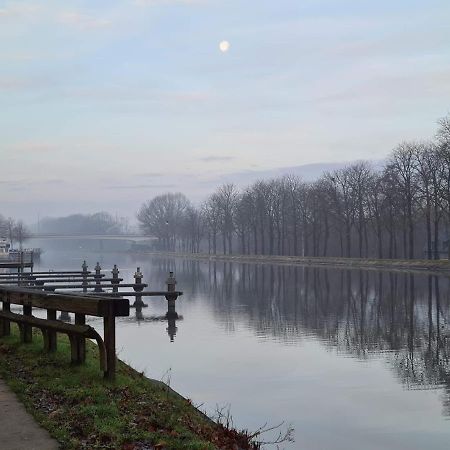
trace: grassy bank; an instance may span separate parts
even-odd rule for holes
[[[52,355],[42,352],[43,344],[40,333],[33,333],[33,344],[20,344],[17,327],[12,324],[12,336],[0,338],[0,376],[4,379],[42,426],[61,443],[62,449],[188,449],[192,450],[215,449],[248,449],[257,448],[254,444],[250,444],[246,435],[226,428],[213,422],[195,408],[191,403],[160,382],[148,379],[122,362],[118,364],[117,380],[113,383],[104,380],[99,369],[96,346],[88,341],[86,365],[75,367],[70,366],[70,346],[66,336],[58,336],[58,351]]]
[[[169,252],[156,251],[154,252],[143,252],[147,255],[178,257],[190,259],[195,259],[215,261],[221,261],[256,264],[290,265],[299,266],[330,267],[349,269],[368,269],[379,270],[425,272],[450,275],[450,264],[448,260],[426,260],[416,259],[412,260],[392,259],[347,258],[345,257],[310,257],[275,255],[251,255],[233,254],[229,255],[219,254],[195,253]]]

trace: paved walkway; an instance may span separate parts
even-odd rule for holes
[[[55,450],[60,449],[57,441],[51,438],[47,431],[40,427],[31,415],[27,412],[22,404],[11,390],[6,385],[0,378],[0,449],[11,450]]]

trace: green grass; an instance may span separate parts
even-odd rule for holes
[[[62,449],[140,449],[154,447],[158,449],[186,449],[190,450],[231,449],[238,440],[240,448],[253,448],[244,435],[217,425],[192,406],[191,402],[180,396],[163,383],[148,379],[119,360],[116,380],[112,382],[105,381],[99,367],[96,345],[88,340],[86,364],[79,366],[70,366],[70,341],[63,335],[58,335],[58,351],[51,354],[43,352],[43,342],[39,332],[33,332],[33,343],[27,344],[19,343],[19,335],[16,325],[11,325],[11,336],[0,338],[0,375],[18,396],[40,424],[50,432],[60,443]]]
[[[408,272],[450,273],[450,263],[448,259],[435,260],[423,259],[387,259],[344,257],[300,256],[276,255],[272,255],[218,254],[194,253],[172,252],[155,252],[144,252],[149,255],[178,257],[190,259],[203,259],[219,261],[228,261],[240,263],[257,264],[290,265],[337,268],[348,269],[369,269]]]

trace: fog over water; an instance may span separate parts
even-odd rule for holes
[[[450,286],[448,278],[416,274],[231,263],[174,259],[100,251],[98,243],[86,241],[47,244],[35,242],[46,247],[38,269],[77,269],[86,258],[91,270],[98,260],[105,271],[117,263],[122,277],[129,283],[138,265],[151,290],[163,289],[169,270],[174,270],[178,282],[177,287],[185,293],[177,302],[178,321],[169,323],[164,318],[167,308],[165,299],[155,298],[144,300],[149,306],[139,311],[132,309],[130,317],[118,319],[117,337],[119,357],[150,377],[170,382],[172,387],[210,413],[218,406],[230,405],[236,427],[254,429],[265,424],[274,425],[283,421],[295,428],[295,443],[283,445],[288,449],[356,449],[447,449],[450,436],[450,380],[449,341]],[[101,322],[94,318],[92,324],[101,328]]]

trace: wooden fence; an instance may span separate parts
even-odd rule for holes
[[[114,380],[116,369],[116,354],[115,317],[129,316],[130,309],[129,300],[122,298],[106,298],[98,294],[94,296],[81,293],[60,294],[48,293],[29,288],[10,286],[0,286],[0,299],[2,306],[0,313],[0,336],[10,335],[10,321],[19,324],[21,342],[32,342],[32,327],[39,328],[44,336],[44,346],[46,351],[55,351],[57,346],[56,333],[64,333],[68,335],[71,343],[71,359],[73,364],[79,364],[85,362],[85,339],[95,339],[99,347],[100,361],[100,366],[106,378]],[[95,329],[86,324],[86,315],[103,317],[104,339],[99,335]],[[65,323],[55,319],[57,311],[75,314],[75,324]],[[47,319],[42,319],[32,316],[33,308],[39,308],[47,310]],[[23,309],[23,314],[11,313],[11,305],[20,305]]]

